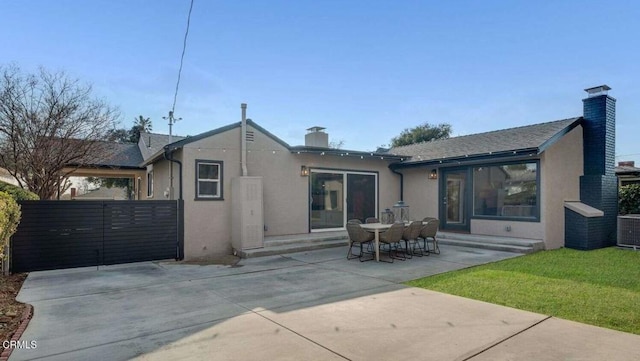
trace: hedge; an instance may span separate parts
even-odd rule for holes
[[[5,259],[5,251],[11,237],[15,232],[19,223],[21,214],[20,207],[16,201],[14,200],[12,196],[5,192],[0,192],[0,259]]]
[[[619,214],[640,214],[640,184],[630,184],[619,188]]]
[[[9,194],[13,199],[17,201],[28,200],[40,200],[38,195],[27,190],[21,188],[17,186],[1,181],[0,182],[0,192],[4,192]]]

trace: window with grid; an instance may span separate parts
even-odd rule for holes
[[[196,160],[196,199],[222,199],[222,161],[214,161]]]

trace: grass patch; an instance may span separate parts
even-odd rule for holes
[[[571,320],[632,333],[640,335],[640,252],[610,248],[591,251],[580,251],[568,249],[545,251],[484,265],[410,281],[407,285],[433,290]]]

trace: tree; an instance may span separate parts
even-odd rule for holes
[[[18,66],[0,66],[0,165],[16,178],[22,188],[26,188],[37,194],[42,199],[51,199],[61,194],[69,184],[64,180],[78,168],[93,163],[111,153],[103,140],[107,139],[109,132],[118,116],[117,110],[99,99],[91,98],[92,87],[69,77],[63,72],[52,73],[42,68],[34,74],[24,74]]]
[[[446,123],[442,123],[437,125],[432,125],[428,123],[423,124],[413,128],[403,130],[399,136],[392,138],[391,143],[391,147],[397,147],[422,142],[440,139],[446,139],[450,137],[452,130],[452,126]]]
[[[130,141],[136,144],[139,140],[141,132],[150,132],[152,129],[152,123],[150,118],[145,118],[140,114],[139,117],[134,119],[134,124],[130,131]]]
[[[628,184],[630,185],[621,186],[619,189],[619,214],[625,215],[626,214],[636,214],[640,213],[640,184]]]
[[[137,143],[140,137],[140,133],[145,132],[150,132],[152,129],[152,123],[150,118],[144,118],[141,114],[138,118],[134,118],[134,122],[132,127],[128,130],[124,128],[115,128],[110,130],[107,139],[113,141],[124,143],[128,142],[133,143]]]
[[[345,142],[342,138],[341,140],[335,141],[333,141],[329,142],[329,148],[336,149],[342,149],[345,143]]]

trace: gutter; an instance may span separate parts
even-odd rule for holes
[[[179,161],[173,158],[173,152],[170,152],[169,145],[166,145],[164,149],[163,155],[165,159],[173,163],[178,164],[179,174],[179,198],[177,203],[178,211],[176,215],[177,219],[176,220],[178,225],[178,231],[176,241],[176,261],[184,259],[183,249],[184,245],[183,231],[184,229],[183,221],[184,217],[182,206],[183,202],[183,189],[182,162]],[[171,176],[173,177],[173,173]]]
[[[173,163],[174,163],[178,164],[179,170],[179,200],[183,200],[183,179],[182,162],[179,161],[173,158],[173,152],[169,152],[169,147],[168,145],[164,147],[164,150],[163,155],[165,159]]]
[[[390,164],[388,168],[394,173],[399,175],[400,177],[400,196],[399,200],[402,201],[403,201],[403,188],[404,182],[403,177],[403,173],[398,172],[396,169],[393,168],[396,168],[391,166],[394,164]]]

